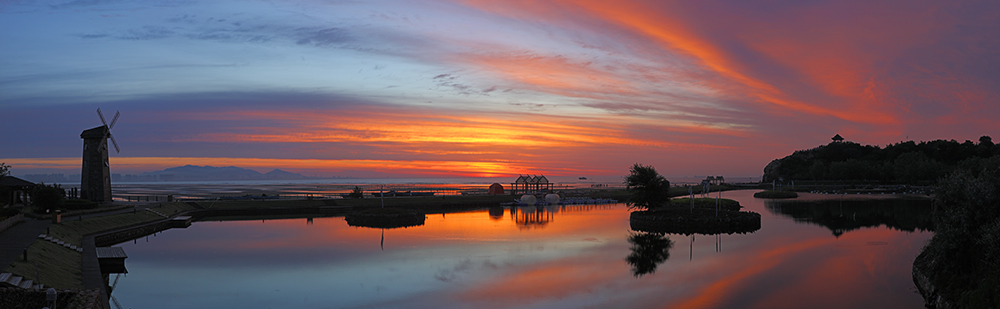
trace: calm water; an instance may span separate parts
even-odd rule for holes
[[[587,307],[792,308],[921,308],[923,302],[913,286],[910,273],[912,261],[932,234],[923,230],[927,218],[912,210],[927,206],[887,200],[865,204],[853,201],[775,203],[752,198],[753,191],[724,192],[721,197],[739,200],[748,210],[762,214],[762,228],[751,235],[650,235],[630,231],[626,206],[616,205],[497,209],[429,216],[423,226],[385,230],[348,226],[343,217],[254,221],[197,222],[187,229],[175,229],[125,244],[129,274],[121,279],[113,295],[126,308],[362,308],[409,307],[417,308],[490,307],[548,308]],[[648,257],[643,263],[645,275],[636,275],[626,256]]]

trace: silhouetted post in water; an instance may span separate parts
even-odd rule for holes
[[[721,191],[722,190],[718,191],[718,194],[716,206],[716,217],[718,217],[719,210],[721,201]]]
[[[689,186],[690,202],[690,212],[693,213],[694,203],[694,197],[693,190],[693,186]]]
[[[695,238],[695,236],[693,233],[691,236],[691,239],[689,247],[689,261],[693,259],[693,242]]]
[[[840,200],[840,217],[843,217],[843,195],[842,193]]]

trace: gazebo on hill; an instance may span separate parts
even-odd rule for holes
[[[838,143],[843,141],[845,139],[838,134],[836,134],[832,139],[833,142],[838,142]]]
[[[530,176],[520,175],[511,185],[511,195],[526,194],[530,192],[547,192],[551,190],[553,184],[543,175],[538,176],[528,175]]]

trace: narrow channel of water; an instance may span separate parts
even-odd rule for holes
[[[922,203],[888,200],[874,202],[778,203],[752,198],[753,191],[725,191],[721,197],[736,199],[747,209],[762,214],[762,228],[753,234],[644,236],[647,241],[635,242],[640,233],[629,230],[628,209],[623,205],[499,208],[471,212],[429,215],[424,225],[399,229],[377,229],[348,226],[343,217],[252,221],[197,222],[187,229],[174,229],[122,245],[130,257],[125,262],[130,273],[119,281],[113,295],[125,308],[311,308],[378,307],[448,308],[469,307],[567,308],[585,307],[814,308],[878,307],[883,308],[919,308],[923,304],[910,278],[911,263],[931,235],[919,214]],[[642,275],[625,259],[632,254],[644,261]]]

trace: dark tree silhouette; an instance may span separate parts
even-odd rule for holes
[[[851,142],[834,142],[811,149],[796,151],[791,155],[773,161],[764,168],[763,182],[797,180],[878,181],[913,184],[929,184],[935,182],[964,161],[976,158],[987,158],[1000,153],[1000,147],[996,147],[989,136],[981,136],[978,144],[967,140],[962,143],[952,140],[937,140],[917,143],[910,141],[887,145],[883,148]]]
[[[363,190],[357,186],[355,186],[355,187],[352,191],[348,196],[351,198],[363,198]]]
[[[65,199],[65,191],[59,184],[51,185],[47,185],[43,183],[36,186],[35,187],[31,194],[32,202],[37,209],[45,209],[52,211],[62,206]]]
[[[630,175],[625,178],[625,183],[632,196],[628,204],[630,208],[648,209],[656,207],[661,205],[669,200],[669,182],[662,176],[651,166],[644,166],[637,163],[630,168]]]
[[[633,276],[640,277],[646,274],[654,273],[658,265],[665,261],[669,258],[669,250],[673,247],[673,242],[663,234],[657,233],[640,232],[638,233],[631,233],[627,240],[632,244],[631,252],[625,259],[628,264],[632,266]]]
[[[989,158],[977,158],[960,164],[961,168],[943,178],[936,189],[934,217],[935,234],[913,264],[916,269],[921,269],[939,291],[932,291],[962,308],[1000,308],[1000,155]],[[925,298],[937,296],[924,294]]]

